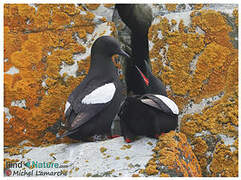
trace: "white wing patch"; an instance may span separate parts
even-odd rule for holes
[[[99,87],[83,98],[82,101],[83,104],[93,104],[106,103],[112,100],[113,97],[115,93],[116,89],[114,83],[109,83]]]
[[[160,99],[171,109],[174,114],[179,114],[179,110],[177,105],[176,105],[174,101],[173,101],[167,97],[160,95],[155,95],[156,97]]]
[[[64,114],[66,113],[71,104],[67,101],[65,105],[65,109]]]

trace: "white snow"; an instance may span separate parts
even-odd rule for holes
[[[89,94],[84,97],[82,101],[83,104],[93,104],[106,103],[112,100],[113,97],[115,93],[116,89],[114,83],[109,83],[99,87],[93,91]]]
[[[161,100],[171,109],[174,114],[179,114],[179,110],[177,104],[176,106],[175,102],[168,98],[164,96],[160,95],[154,95]]]

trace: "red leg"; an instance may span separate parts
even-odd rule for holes
[[[125,138],[125,140],[127,143],[131,143],[132,142],[131,139],[127,138]]]
[[[158,139],[160,135],[159,134],[155,134],[154,137]]]

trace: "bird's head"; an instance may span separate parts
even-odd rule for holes
[[[91,50],[91,56],[94,56],[99,55],[103,57],[112,57],[112,56],[117,54],[120,55],[127,57],[129,57],[129,56],[126,52],[121,49],[120,44],[114,37],[110,36],[102,36],[98,38],[94,43]]]

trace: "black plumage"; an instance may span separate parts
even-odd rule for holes
[[[66,127],[69,129],[60,137],[68,136],[71,138],[81,140],[85,140],[92,136],[97,135],[111,135],[111,125],[114,118],[119,111],[120,105],[124,98],[122,86],[117,73],[117,70],[112,61],[112,56],[116,54],[128,56],[123,50],[121,50],[119,42],[114,38],[110,36],[102,36],[95,41],[91,49],[91,59],[90,68],[88,73],[84,80],[76,87],[70,95],[66,104],[65,112],[66,122]]]
[[[154,137],[163,132],[168,132],[175,129],[178,123],[178,108],[174,102],[167,97],[166,88],[162,81],[154,76],[151,71],[151,67],[149,57],[148,34],[148,30],[152,21],[152,13],[151,9],[148,5],[130,4],[117,4],[116,8],[123,22],[128,26],[131,31],[131,46],[132,54],[131,58],[126,58],[125,65],[125,79],[127,87],[128,96],[123,104],[119,113],[122,133],[126,142],[131,142],[136,136],[141,135]],[[170,102],[175,110],[176,111],[170,110]]]
[[[147,71],[145,63],[150,64],[149,55],[148,35],[148,31],[153,19],[152,14],[152,10],[148,5],[144,4],[116,4],[116,8],[118,13],[122,20],[128,27],[131,31],[131,58],[123,62],[124,66],[124,74],[127,87],[127,94],[143,94],[143,87],[138,79],[137,70],[135,67],[135,64],[144,74],[146,76]]]
[[[141,136],[158,137],[162,133],[166,133],[177,128],[178,120],[178,110],[177,106],[172,106],[173,110],[161,99],[157,97],[153,94],[146,94],[142,96],[128,96],[122,106],[119,114],[121,121],[120,121],[122,133],[126,142],[130,142],[134,140],[136,136]],[[168,97],[162,96],[163,97],[167,98]]]
[[[141,136],[158,137],[161,133],[165,133],[176,129],[178,124],[178,117],[179,111],[177,105],[172,100],[167,97],[166,92],[162,83],[160,83],[160,80],[153,76],[151,72],[147,69],[150,74],[149,79],[141,72],[137,66],[136,67],[140,79],[142,79],[142,84],[144,92],[146,92],[141,95],[130,95],[126,97],[125,101],[122,105],[119,113],[121,129],[121,134],[123,135],[126,142],[130,142],[134,140],[136,136]]]

